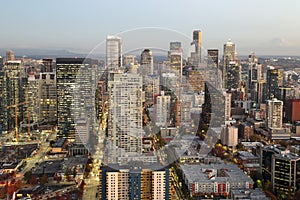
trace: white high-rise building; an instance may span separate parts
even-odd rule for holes
[[[118,68],[122,66],[122,41],[120,37],[114,36],[107,36],[106,43],[106,68],[110,69],[114,69]]]
[[[143,101],[142,98],[143,94],[142,89],[142,76],[135,74],[130,74],[116,73],[112,75],[112,79],[108,81],[109,102],[108,119],[108,139],[110,148],[112,148],[110,153],[113,154],[109,158],[111,162],[115,162],[117,157],[134,155],[135,156],[140,155],[142,151],[142,105]]]
[[[170,109],[171,97],[167,95],[164,94],[164,91],[161,91],[161,95],[156,97],[155,110],[155,124],[158,126],[168,126],[170,118]]]
[[[283,102],[275,98],[271,100],[267,100],[267,127],[270,128],[282,128],[282,124],[283,110]]]

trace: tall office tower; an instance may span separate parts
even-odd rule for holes
[[[10,50],[11,51],[7,51],[6,54],[6,62],[9,61],[14,61],[15,59],[14,52]]]
[[[253,52],[249,55],[248,62],[248,70],[249,70],[247,87],[249,100],[250,99],[260,104],[262,102],[262,98],[263,92],[262,94],[263,84],[265,81],[264,82],[262,75],[262,65],[258,63],[258,59]]]
[[[261,103],[262,95],[262,84],[265,82],[262,77],[262,65],[257,63],[249,63],[249,70],[248,89],[248,97],[253,101],[258,102],[256,103]]]
[[[248,58],[248,62],[250,63],[257,64],[258,62],[258,58],[255,54],[254,52],[251,52]]]
[[[74,107],[73,111],[75,119],[75,122],[79,120],[85,119],[87,122],[89,126],[89,132],[87,133],[93,133],[95,129],[94,129],[96,124],[95,99],[96,83],[97,65],[95,65],[93,60],[89,59],[85,59],[84,64],[82,64],[79,68],[76,78],[76,83],[75,85],[73,99]]]
[[[217,49],[208,49],[207,52],[207,63],[208,67],[213,67],[218,69],[219,67],[219,50]]]
[[[276,154],[273,156],[272,163],[273,167],[272,174],[272,187],[274,191],[275,195],[287,198],[293,198],[297,190],[300,189],[299,170],[300,172],[300,157],[294,154],[293,155],[289,154]]]
[[[190,70],[188,71],[187,72],[187,78],[189,85],[190,86],[192,91],[196,93],[204,92],[205,88],[205,82],[204,77],[201,71],[195,70]]]
[[[2,131],[7,131],[8,129],[8,124],[7,120],[8,118],[7,114],[7,109],[5,108],[7,105],[7,98],[6,89],[7,91],[6,82],[6,74],[4,72],[0,71],[0,111],[1,109],[0,116],[0,133],[1,135]]]
[[[145,93],[145,103],[148,105],[153,105],[154,103],[154,99],[155,95],[158,95],[160,90],[160,86],[159,77],[158,75],[147,75],[143,80],[143,90]]]
[[[283,102],[279,100],[275,99],[271,99],[273,100],[267,100],[267,117],[266,124],[268,128],[282,128],[283,109]]]
[[[220,127],[225,124],[225,95],[224,91],[220,90],[219,90],[213,85],[209,82],[205,82],[205,96],[204,103],[202,107],[202,111],[201,115],[204,123],[211,127]]]
[[[172,71],[176,73],[176,75],[180,78],[182,75],[183,60],[182,59],[182,52],[174,51],[170,51],[169,58],[170,67]]]
[[[181,125],[185,125],[190,126],[192,121],[193,120],[191,116],[191,112],[193,108],[194,104],[194,92],[183,92],[185,93],[181,93],[180,100],[180,121]]]
[[[235,61],[230,61],[230,62],[226,64],[225,75],[225,88],[230,91],[232,89],[238,89],[240,85],[241,77],[241,66]]]
[[[161,94],[155,98],[155,103],[154,107],[155,119],[154,119],[156,126],[167,127],[170,125],[170,112],[171,112],[170,108],[171,98],[169,95],[165,95],[164,91],[161,91]]]
[[[90,68],[91,66],[90,59],[78,58],[56,58],[56,71],[57,97],[57,122],[59,131],[58,135],[68,139],[72,142],[75,140],[75,120],[79,118],[78,114],[78,110],[74,110],[74,108],[79,109],[84,109],[85,107],[81,105],[79,106],[77,101],[82,95],[81,93],[77,93],[79,89],[75,86],[78,86],[77,80],[78,71],[82,68]],[[92,94],[91,89],[88,94],[90,95]],[[86,87],[87,90],[92,88]],[[84,84],[79,86],[84,87]],[[83,97],[82,101],[86,100]],[[74,93],[75,88],[77,92]],[[75,107],[74,103],[77,103]],[[87,109],[86,112],[90,112]],[[90,96],[86,98],[91,98]],[[93,104],[89,106],[94,106]]]
[[[157,200],[168,200],[170,197],[170,182],[169,169],[163,167],[157,168],[159,164],[156,163],[151,166],[146,166],[141,163],[135,163],[134,167],[130,167],[132,165],[115,165],[111,167],[105,166],[101,166],[99,176],[102,181],[100,181],[99,190],[99,195],[101,199],[105,199],[109,200],[116,199],[135,199],[146,200],[150,199]]]
[[[300,177],[299,173],[300,167],[300,158],[298,155],[292,154],[275,154],[272,160],[272,164],[274,167],[272,171],[272,187],[276,195],[284,197],[289,197],[290,195],[291,199],[296,199],[295,196],[296,191],[300,189]]]
[[[278,197],[284,199],[297,199],[295,196],[296,191],[300,189],[300,177],[299,173],[300,167],[300,158],[297,152],[293,152],[299,150],[299,146],[291,146],[290,150],[283,147],[270,145],[268,146],[262,146],[258,147],[258,151],[260,159],[260,169],[263,176],[265,182],[270,182],[273,190],[272,192]]]
[[[109,103],[108,104],[109,108],[108,113],[108,141],[112,142],[107,147],[112,149],[110,151],[111,155],[108,156],[108,162],[117,162],[117,157],[126,156],[137,156],[141,154],[142,150],[142,113],[142,77],[137,74],[127,74],[115,73],[110,75],[113,77],[108,82]],[[118,148],[119,152],[116,152]]]
[[[266,96],[265,100],[269,100],[274,98],[281,99],[281,94],[280,87],[284,86],[283,85],[283,69],[279,69],[269,68],[267,72],[266,93],[265,91],[265,94]]]
[[[235,62],[237,61],[236,57],[236,53],[235,44],[229,39],[227,43],[225,45],[224,43],[223,56],[223,68],[222,72],[223,76],[223,86],[225,89],[226,72],[226,70],[229,66],[230,62]]]
[[[193,33],[193,38],[192,45],[195,45],[195,52],[193,52],[191,56],[192,58],[192,64],[195,66],[200,66],[201,60],[201,58],[202,54],[201,56],[202,40],[202,32],[199,30],[194,30]]]
[[[39,87],[38,92],[39,90],[39,98],[38,96],[39,102],[39,117],[40,121],[49,123],[54,124],[56,124],[57,118],[57,97],[56,74],[53,72],[48,72],[44,73],[41,73],[39,79]]]
[[[89,141],[90,131],[89,132],[90,128],[89,119],[77,119],[75,127],[76,127],[75,144],[84,144],[84,145],[88,144]]]
[[[30,72],[28,76],[27,82],[25,90],[25,101],[30,103],[24,105],[25,109],[24,116],[24,123],[26,123],[28,127],[30,123],[32,125],[39,121],[39,108],[40,102],[38,96],[39,98],[39,79],[36,78],[34,72]]]
[[[24,67],[21,62],[22,61],[8,61],[5,63],[4,70],[6,78],[6,106],[17,106],[18,113],[15,112],[15,108],[11,108],[7,110],[8,112],[7,117],[8,125],[8,129],[18,128],[19,125],[23,118],[23,108],[25,100],[24,89],[23,87],[26,83],[24,77]],[[17,120],[19,124],[15,124],[15,118],[19,119]]]
[[[262,174],[264,182],[271,182],[272,172],[272,167],[273,169],[272,162],[272,158],[275,153],[276,150],[279,150],[280,153],[280,150],[276,148],[274,150],[273,146],[258,146],[257,149],[257,153],[260,159],[260,173]]]
[[[182,51],[182,46],[181,42],[170,42],[170,51],[177,51],[182,52],[183,50]]]
[[[110,70],[110,69],[114,69],[118,68],[122,66],[122,41],[120,37],[114,36],[107,36],[106,43],[106,68]]]
[[[41,67],[43,67],[42,72],[53,72],[53,60],[51,59],[43,59],[42,62],[43,62],[43,66]]]
[[[146,49],[141,53],[140,74],[142,74],[144,76],[151,74],[153,74],[153,55],[151,50],[150,49]]]
[[[183,51],[180,42],[171,42],[170,44],[170,48],[168,52],[168,59],[170,66],[171,70],[176,72],[179,76],[180,78],[182,75],[183,60],[182,55]]]
[[[137,65],[138,64],[136,55],[124,55],[123,58],[123,64],[124,66],[128,66]]]

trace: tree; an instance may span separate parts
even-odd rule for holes
[[[250,177],[253,179],[254,183],[255,186],[260,188],[264,187],[262,185],[263,178],[262,174],[257,171],[251,171],[250,173]]]
[[[32,176],[32,171],[30,170],[31,171],[27,171],[24,175],[24,179],[26,182],[27,183],[28,183]]]

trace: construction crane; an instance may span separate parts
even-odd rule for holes
[[[23,102],[16,104],[8,106],[5,107],[8,108],[15,108],[15,138],[18,143],[18,119],[19,109],[18,107],[22,105],[28,104],[34,101],[25,101],[27,102]],[[28,119],[30,124],[30,113],[29,115],[29,118]],[[30,130],[29,131],[30,133]]]

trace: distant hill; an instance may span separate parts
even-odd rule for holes
[[[23,56],[37,59],[46,58],[46,57],[48,58],[67,57],[84,57],[87,55],[85,54],[72,52],[67,50],[55,50],[37,49],[23,49],[19,48],[5,49],[1,48],[3,49],[0,49],[0,55],[3,57],[5,57],[6,51],[10,50],[14,51],[15,55],[15,57],[23,57]]]

